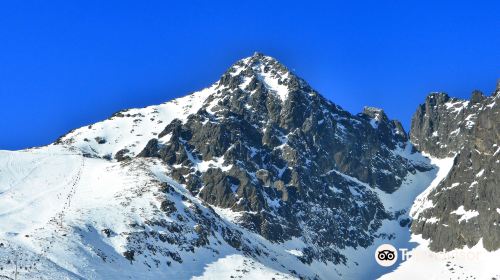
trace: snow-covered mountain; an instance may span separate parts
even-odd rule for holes
[[[249,278],[278,279],[374,279],[393,270],[376,265],[373,256],[378,245],[389,242],[397,247],[414,248],[409,227],[418,232],[435,205],[435,188],[440,189],[454,167],[453,151],[429,150],[425,134],[418,131],[427,125],[414,120],[411,136],[417,147],[435,157],[424,157],[411,143],[399,121],[390,120],[381,109],[366,107],[362,113],[353,115],[324,98],[301,79],[273,58],[258,53],[235,63],[219,80],[204,90],[155,106],[121,111],[104,121],[71,131],[49,146],[17,151],[0,151],[0,277],[14,278],[16,269],[20,279],[153,279],[157,278],[178,279],[204,278],[209,279]],[[485,108],[498,108],[495,97],[481,98]],[[473,120],[492,122],[497,129],[496,115],[483,117],[479,113]],[[429,120],[423,106],[417,113],[415,119]],[[441,106],[454,109],[459,101],[454,100]],[[482,134],[469,142],[483,139]],[[462,122],[471,120],[467,115]]]

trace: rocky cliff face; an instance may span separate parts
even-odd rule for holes
[[[428,96],[425,103],[419,106],[412,120],[411,141],[421,150],[433,156],[440,157],[454,157],[453,166],[447,177],[428,195],[426,205],[422,205],[419,210],[414,213],[415,219],[411,228],[413,232],[431,240],[430,248],[437,251],[461,248],[466,245],[470,247],[476,244],[482,239],[485,248],[489,250],[500,249],[500,86],[492,95],[487,97],[478,91],[474,91],[470,100],[462,100],[450,97],[443,93],[434,93]]]

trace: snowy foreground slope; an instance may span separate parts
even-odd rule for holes
[[[204,279],[223,279],[240,276],[250,279],[294,279],[293,275],[281,266],[292,267],[303,275],[317,275],[324,280],[333,277],[356,279],[367,279],[375,273],[382,274],[387,272],[373,265],[372,252],[385,239],[376,240],[373,246],[348,251],[349,261],[347,265],[334,265],[315,262],[306,266],[295,257],[302,254],[303,241],[296,239],[279,244],[273,244],[231,222],[238,213],[222,209],[216,209],[220,216],[211,212],[182,186],[174,183],[172,179],[164,176],[159,163],[149,159],[139,159],[125,163],[85,157],[75,148],[60,146],[50,146],[16,152],[0,151],[1,179],[0,214],[0,275],[12,277],[16,268],[16,258],[20,279],[64,279],[68,278],[107,279],[171,277],[175,279],[199,278]],[[164,231],[154,229],[161,228],[147,221],[163,219],[167,222],[171,219],[161,211],[162,181],[169,182],[174,188],[169,194],[173,199],[176,208],[185,213],[191,211],[194,205],[223,225],[243,231],[253,246],[266,246],[272,255],[258,258],[250,257],[226,244],[218,244],[211,248],[196,248],[192,251],[164,245],[160,238],[148,246],[159,246],[169,257],[171,252],[179,252],[182,263],[173,261],[167,265],[159,253],[137,258],[132,262],[123,256],[134,233],[148,232],[160,236]],[[409,177],[407,183],[391,196],[380,192],[381,199],[390,209],[401,210],[434,178],[434,170],[421,175]],[[390,242],[406,247],[409,237],[407,227],[401,227],[397,221],[386,221],[380,231],[396,235]],[[188,227],[195,228],[197,224],[194,220],[183,221]],[[195,231],[185,238],[197,239]],[[223,243],[225,238],[218,237]],[[215,239],[211,243],[221,242]]]
[[[447,252],[432,252],[429,248],[429,242],[419,236],[413,236],[411,241],[419,244],[416,248],[412,250],[412,257],[393,272],[386,274],[379,279],[383,280],[394,279],[469,279],[496,279],[500,278],[500,269],[498,265],[500,258],[500,251],[489,252],[484,249],[482,242],[471,248],[466,247]]]
[[[222,254],[215,256],[204,249],[184,254],[189,255],[182,264],[173,263],[170,267],[162,265],[163,269],[151,268],[145,265],[132,264],[121,255],[126,249],[126,234],[133,230],[129,225],[143,223],[149,216],[158,215],[160,207],[153,185],[166,178],[157,177],[151,162],[134,163],[135,166],[124,166],[120,163],[84,157],[74,149],[56,146],[15,152],[0,151],[0,163],[2,167],[0,206],[0,245],[1,276],[13,277],[17,258],[20,279],[107,279],[171,277],[175,279],[228,279],[232,276],[242,276],[246,279],[294,279],[293,275],[274,267],[271,260],[250,258],[228,246],[217,246]],[[457,250],[447,253],[435,253],[425,248],[428,242],[417,237],[410,238],[408,230],[393,222],[387,222],[381,231],[394,233],[397,237],[389,242],[397,247],[412,248],[418,244],[413,251],[416,257],[404,263],[395,271],[386,275],[381,279],[411,279],[417,275],[429,279],[457,278],[457,276],[480,276],[476,279],[498,276],[495,264],[500,255],[486,252],[479,246],[471,249]],[[382,238],[369,248],[349,251],[352,266],[341,266],[329,267],[323,264],[315,263],[309,268],[328,280],[332,274],[332,270],[342,274],[344,279],[370,279],[374,276],[389,272],[374,264],[372,253],[379,244],[386,242]],[[384,202],[389,208],[403,209],[423,188],[411,183],[391,195],[380,193]],[[300,242],[289,242],[272,248],[281,254],[280,263],[294,263],[294,254],[300,254]],[[423,180],[427,183],[434,179],[433,185],[445,176],[451,166],[449,160],[433,162],[441,167],[437,174],[433,171],[421,178],[408,178],[412,183]],[[104,229],[109,229],[113,234],[108,238]],[[188,193],[179,185],[179,193]],[[302,264],[295,261],[297,268]],[[175,204],[183,204],[182,199]],[[420,200],[417,205],[426,203]]]
[[[410,235],[411,219],[433,207],[431,195],[447,177],[454,164],[454,156],[427,157],[416,151],[400,123],[389,119],[381,109],[367,107],[361,114],[353,115],[327,100],[273,58],[256,54],[234,64],[217,82],[202,91],[155,106],[121,111],[104,121],[74,130],[60,138],[52,145],[19,151],[0,151],[0,279],[24,279],[331,279],[422,278],[416,273],[423,268],[417,257],[387,268],[375,263],[374,254],[379,244],[390,243],[396,247],[432,254],[425,240]],[[476,273],[472,264],[439,259],[433,262],[428,277],[441,276],[454,278],[458,275],[472,275],[479,279],[496,276],[494,268]],[[499,260],[495,252],[487,256]]]
[[[158,179],[168,180],[168,178],[159,178],[154,174],[159,171],[153,162],[142,160],[125,165],[100,159],[86,158],[74,149],[58,146],[52,146],[16,152],[0,151],[1,176],[0,217],[0,276],[13,277],[17,262],[20,279],[64,279],[68,278],[105,279],[138,279],[162,277],[181,279],[193,277],[217,277],[221,275],[244,275],[251,270],[249,277],[259,277],[292,278],[269,266],[265,266],[254,260],[243,256],[230,246],[220,245],[216,247],[218,253],[215,257],[212,249],[200,249],[193,252],[179,252],[178,257],[183,258],[182,264],[175,262],[167,264],[162,260],[157,267],[151,267],[137,258],[138,265],[134,265],[122,255],[127,249],[128,238],[146,226],[151,235],[156,226],[144,224],[153,217],[161,218],[160,188]],[[187,213],[192,205],[201,205],[197,200],[183,201],[181,197],[186,192],[183,188],[170,191],[179,198],[175,203],[176,207]],[[144,256],[151,258],[153,265],[155,256]]]
[[[402,246],[397,247],[410,249],[408,252],[409,258],[403,262],[400,262],[395,270],[383,275],[380,279],[459,279],[496,279],[500,278],[500,268],[498,264],[500,260],[500,251],[496,251],[490,252],[485,249],[481,241],[469,249],[467,246],[449,251],[435,252],[430,249],[429,240],[423,239],[421,235],[412,234],[409,241],[410,247]],[[428,196],[432,192],[449,176],[449,173],[453,166],[454,157],[442,159],[433,159],[433,164],[439,167],[439,172],[434,180],[426,190],[417,196],[410,210],[411,215],[413,219],[418,218],[419,213],[432,206],[432,202]],[[435,222],[431,220],[430,223]]]

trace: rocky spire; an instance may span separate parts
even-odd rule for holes
[[[500,79],[498,79],[497,82],[496,88],[493,94],[494,95],[500,95]]]
[[[486,98],[484,94],[479,90],[474,90],[472,93],[471,98],[471,102],[475,104],[475,103],[479,103],[485,99]]]
[[[384,122],[388,121],[387,115],[385,114],[384,110],[375,107],[365,106],[363,112],[363,114],[374,120],[378,122]]]

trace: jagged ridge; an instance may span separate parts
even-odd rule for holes
[[[420,105],[412,120],[411,139],[418,148],[436,157],[454,157],[453,165],[448,175],[427,197],[427,205],[414,214],[415,220],[412,226],[412,231],[417,234],[422,234],[425,239],[431,239],[430,248],[437,251],[458,249],[466,245],[470,248],[478,243],[481,239],[485,248],[489,250],[496,250],[500,248],[500,189],[500,141],[500,81],[497,90],[488,98],[478,91],[474,91],[470,100],[462,100],[450,97],[443,93],[433,93],[427,97],[425,104]]]

